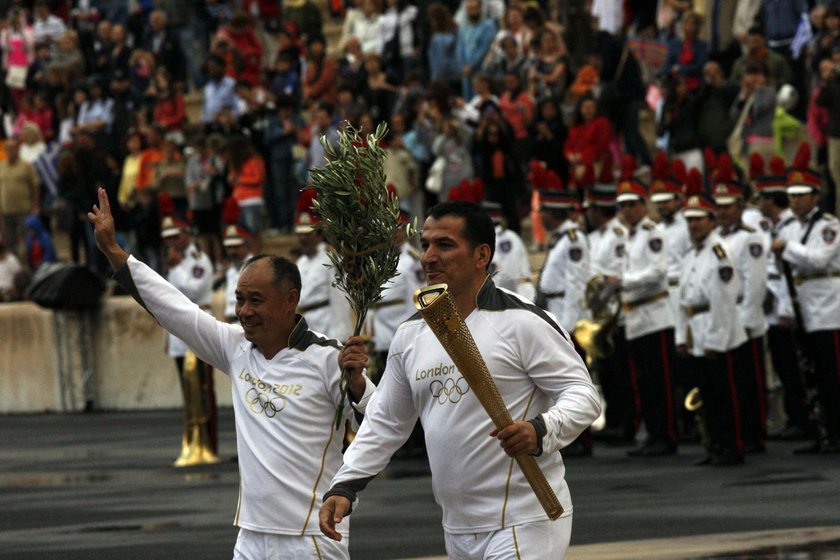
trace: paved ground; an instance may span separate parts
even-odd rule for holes
[[[0,560],[147,559],[229,559],[237,530],[230,525],[238,489],[237,465],[230,461],[211,467],[177,471],[169,466],[178,449],[181,416],[176,410],[163,412],[14,416],[0,418]],[[840,540],[840,456],[794,457],[790,453],[795,444],[775,444],[766,455],[749,457],[749,464],[741,468],[716,469],[692,467],[692,462],[702,454],[698,446],[685,446],[677,456],[656,460],[629,460],[620,448],[598,448],[594,457],[567,459],[567,469],[575,506],[575,525],[570,559],[794,558],[798,560],[840,558],[840,545],[813,544]],[[425,464],[415,461],[398,461],[368,487],[353,518],[353,558],[369,560],[443,555],[439,510],[433,501]],[[224,411],[221,424],[221,454],[228,459],[235,454],[231,413]],[[810,545],[781,555],[778,549],[804,543]],[[730,554],[762,547],[766,550],[747,554]]]

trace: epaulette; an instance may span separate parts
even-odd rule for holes
[[[755,228],[752,227],[746,224],[740,223],[742,224],[739,224],[740,229],[741,229],[749,233],[754,233],[756,232]]]
[[[577,232],[576,228],[571,228],[567,230],[564,233],[568,235],[570,240],[574,242],[578,241],[577,240]]]
[[[417,261],[420,261],[422,253],[416,248],[412,246],[410,246],[407,252],[410,257]]]
[[[722,245],[720,244],[715,244],[713,247],[713,251],[718,259],[723,261],[726,257],[726,253]]]
[[[823,212],[821,218],[827,220],[832,220],[837,218],[832,214],[828,212]]]
[[[200,251],[196,249],[191,252],[191,256],[195,259],[197,259],[201,256],[201,252]]]
[[[616,236],[619,237],[623,237],[623,229],[619,227],[614,227],[613,230]]]
[[[641,226],[644,230],[650,231],[655,229],[655,224],[647,223],[646,223]]]

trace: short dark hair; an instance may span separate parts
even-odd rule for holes
[[[301,278],[299,270],[297,266],[287,258],[281,256],[265,254],[258,254],[247,259],[243,265],[242,270],[246,269],[250,265],[258,261],[268,259],[273,272],[272,285],[281,291],[287,288],[301,290]]]
[[[437,220],[441,219],[446,216],[455,216],[464,220],[464,226],[461,233],[470,244],[473,249],[483,244],[487,244],[490,248],[490,262],[492,262],[495,251],[495,227],[491,218],[481,207],[471,202],[458,200],[453,200],[440,203],[434,206],[429,210],[428,217]]]

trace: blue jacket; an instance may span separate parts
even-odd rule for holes
[[[33,270],[43,264],[57,262],[58,260],[54,245],[51,236],[44,226],[40,218],[35,215],[30,215],[26,220],[25,225],[27,230],[26,241],[27,259]],[[40,257],[33,252],[40,246],[41,252]],[[36,260],[39,262],[32,262]]]

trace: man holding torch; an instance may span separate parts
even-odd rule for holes
[[[571,442],[601,414],[598,395],[568,333],[558,326],[555,318],[513,293],[495,286],[487,273],[495,247],[494,223],[477,204],[452,200],[432,208],[423,228],[421,264],[430,284],[446,284],[457,311],[474,338],[479,353],[514,423],[497,430],[481,403],[472,382],[468,383],[425,319],[416,316],[403,323],[396,332],[380,385],[366,411],[366,419],[344,457],[344,466],[337,472],[320,512],[320,527],[329,538],[342,539],[336,527],[350,511],[358,493],[385,465],[410,434],[418,416],[424,428],[436,499],[442,508],[447,554],[452,558],[519,557],[553,560],[564,557],[571,533],[572,509],[560,449]],[[557,519],[551,522],[519,466],[523,457],[535,460],[563,508]]]

